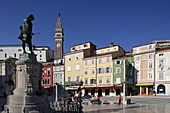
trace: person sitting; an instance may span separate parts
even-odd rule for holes
[[[93,94],[91,101],[91,102],[93,105],[96,101],[96,99],[94,95]]]
[[[63,103],[64,102],[65,102],[66,99],[64,95],[62,98]]]

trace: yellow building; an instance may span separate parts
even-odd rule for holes
[[[114,85],[113,87],[112,78],[112,58],[118,57],[119,56],[123,56],[125,53],[124,49],[117,45],[113,45],[113,43],[110,43],[110,46],[102,48],[95,50],[93,55],[85,57],[83,60],[83,84],[82,91],[84,95],[98,95],[100,96],[111,95],[109,96],[113,95],[112,89],[116,87]]]
[[[73,46],[70,47],[71,51],[70,49],[71,52],[67,53],[64,54],[65,66],[65,87],[66,85],[65,89],[69,92],[73,92],[77,93],[77,92],[79,89],[82,83],[81,80],[82,82],[83,76],[83,58],[86,57],[90,56],[92,53],[93,55],[93,53],[96,48],[96,46],[90,42],[86,42],[88,43],[85,43]]]

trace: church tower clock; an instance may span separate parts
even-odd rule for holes
[[[59,12],[57,23],[55,30],[55,37],[54,35],[55,41],[55,59],[59,59],[63,58],[63,40],[64,42],[63,35],[64,37],[63,29],[61,23],[60,17],[60,13]]]

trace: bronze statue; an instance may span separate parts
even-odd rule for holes
[[[30,51],[31,53],[32,54],[33,54],[32,45],[32,41],[31,43],[32,37],[32,35],[34,35],[32,32],[32,22],[30,22],[34,20],[34,18],[33,14],[30,14],[25,20],[24,18],[23,25],[24,26],[20,26],[21,33],[20,34],[18,38],[23,41],[22,42],[23,53],[26,53],[25,48],[25,43],[27,43]]]

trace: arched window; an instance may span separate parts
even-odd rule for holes
[[[48,80],[48,84],[50,84],[49,78]]]

